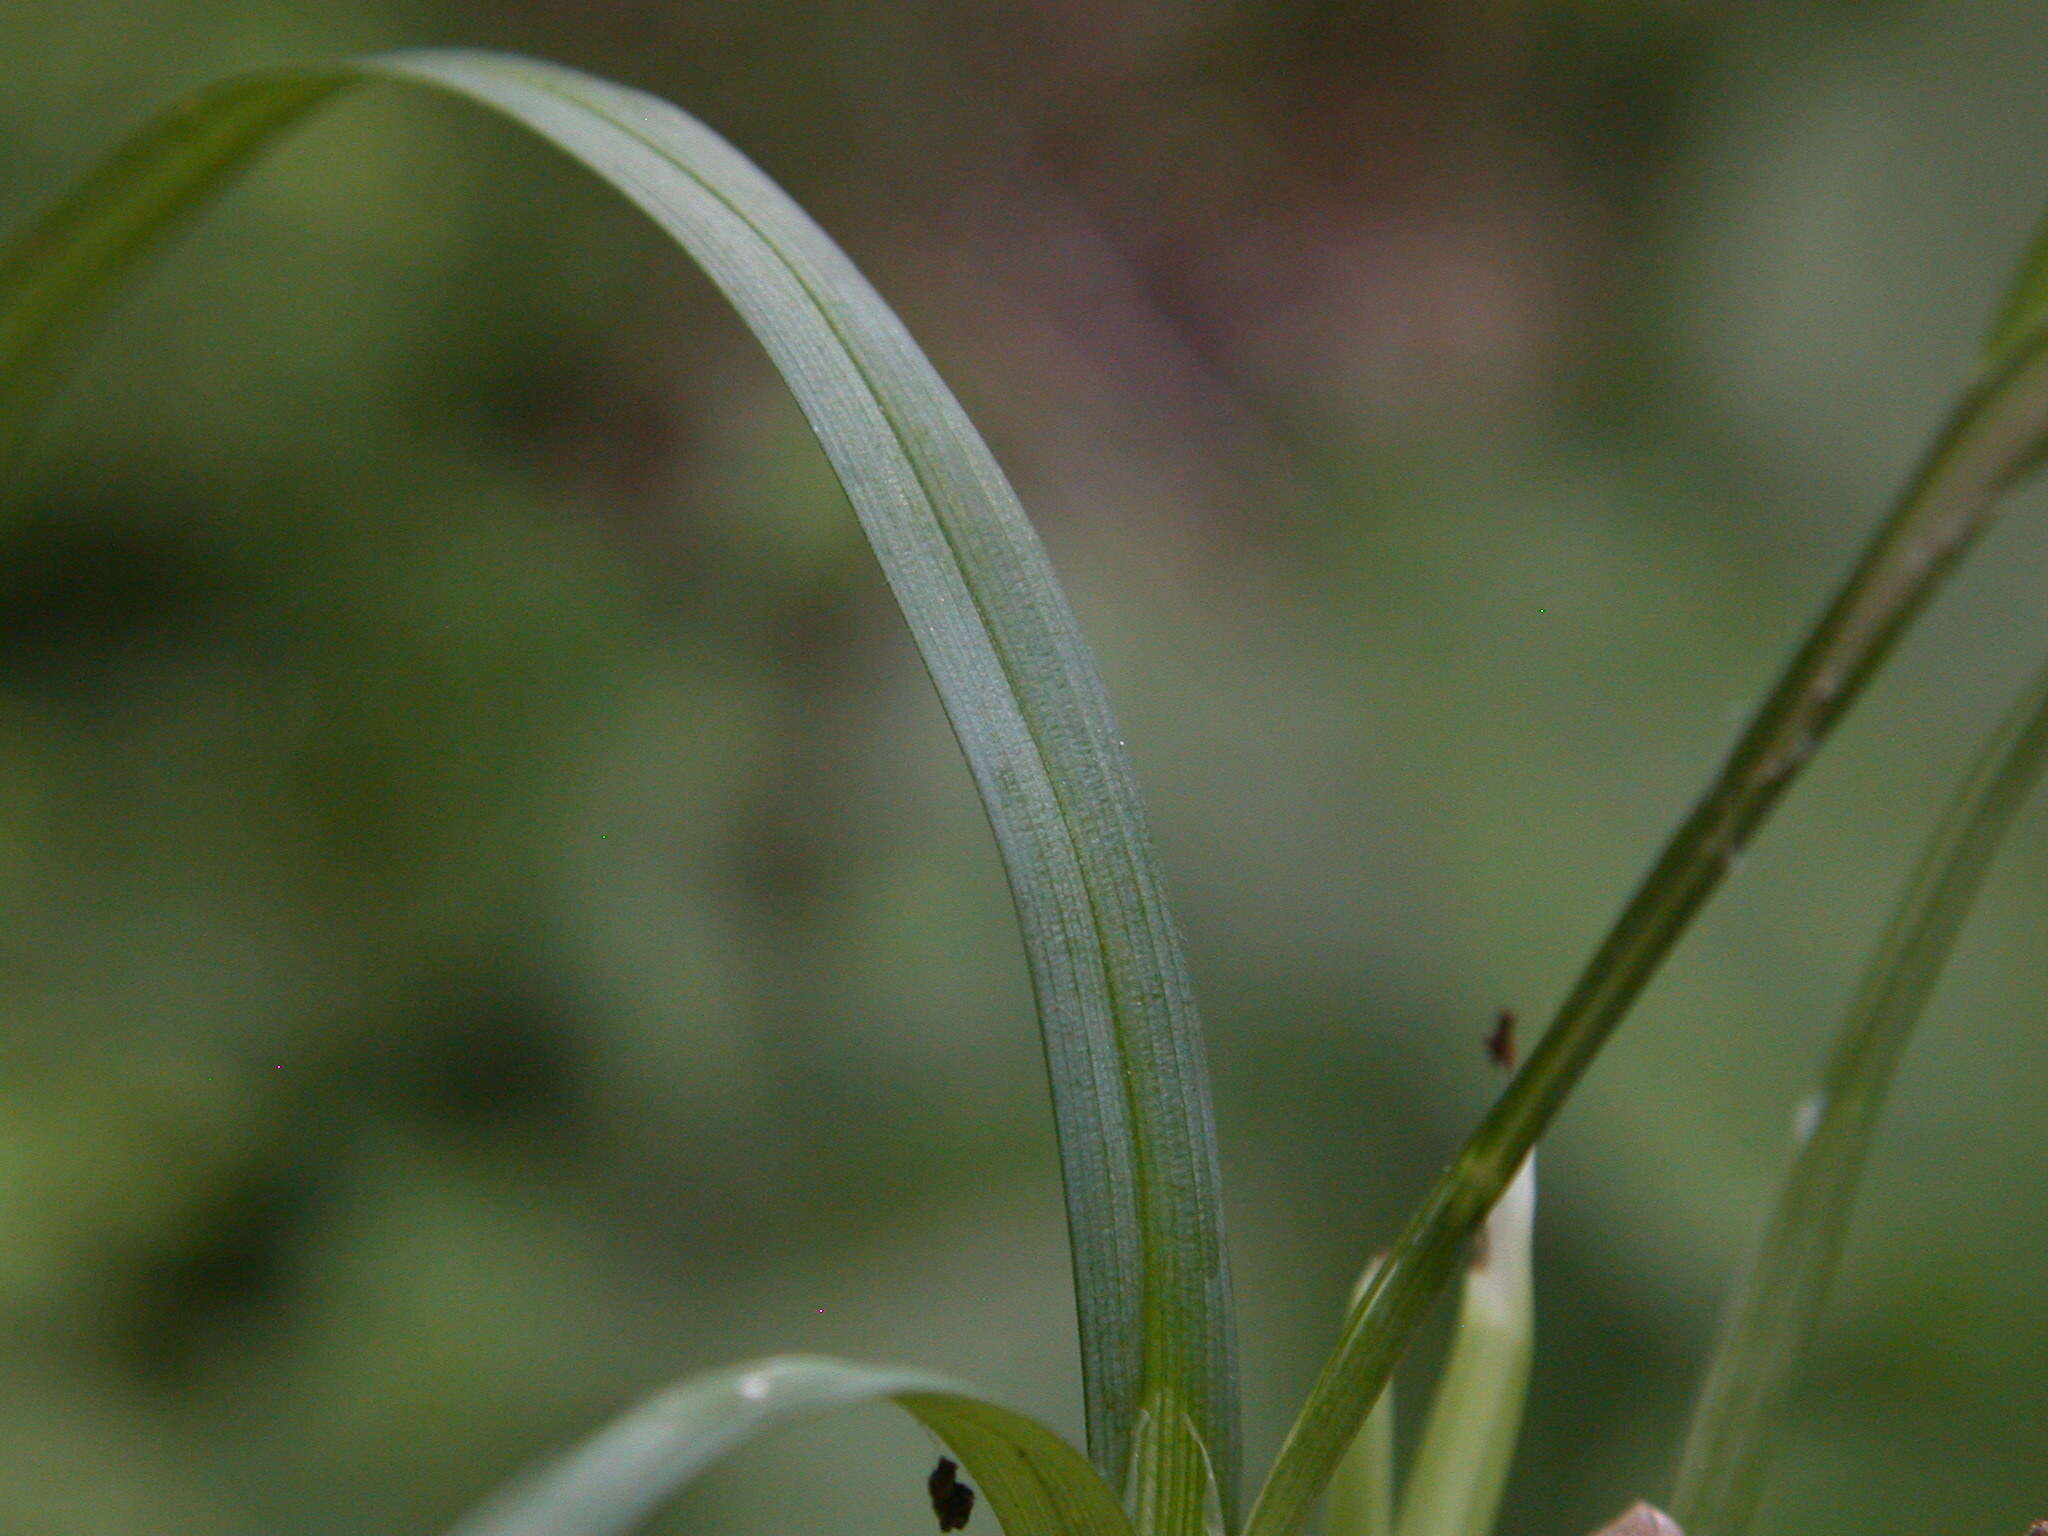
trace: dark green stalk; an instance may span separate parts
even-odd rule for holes
[[[1384,1386],[1416,1326],[1451,1275],[1460,1246],[1505,1189],[1515,1170],[1753,833],[1984,523],[1997,496],[2035,461],[2048,426],[2048,339],[2038,333],[2013,348],[1965,397],[1897,504],[1691,814],[1681,824],[1593,956],[1524,1067],[1422,1202],[1347,1325],[1296,1420],[1247,1522],[1247,1536],[1292,1536],[1302,1529],[1335,1464]]]
[[[1397,1483],[1395,1445],[1395,1394],[1391,1387],[1383,1393],[1335,1469],[1329,1487],[1322,1529],[1325,1536],[1396,1536]],[[1353,1289],[1352,1302],[1363,1294],[1381,1258],[1376,1256]]]

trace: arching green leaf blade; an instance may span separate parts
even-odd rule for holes
[[[436,50],[240,80],[206,93],[145,129],[0,257],[0,450],[29,416],[67,343],[105,302],[115,280],[279,131],[343,87],[371,77],[404,80],[460,95],[523,123],[608,179],[674,236],[734,304],[783,372],[846,489],[917,640],[989,814],[1019,912],[1051,1078],[1074,1254],[1091,1454],[1113,1483],[1123,1478],[1139,1413],[1164,1428],[1142,1471],[1144,1502],[1166,1532],[1197,1532],[1213,1465],[1226,1524],[1234,1527],[1238,1449],[1235,1354],[1211,1104],[1191,986],[1126,754],[1093,662],[1037,539],[990,453],[902,326],[828,238],[758,170],[704,126],[658,99],[550,65],[492,54]]]
[[[942,1378],[915,1371],[866,1367],[832,1359],[790,1356],[765,1359],[695,1378],[644,1402],[556,1462],[507,1487],[457,1526],[452,1536],[621,1536],[640,1525],[701,1471],[735,1448],[778,1424],[839,1408],[890,1400],[920,1420],[949,1447],[1011,1536],[1130,1536],[1131,1528],[1111,1490],[1081,1454],[1032,1418],[983,1402]]]
[[[1845,1019],[1817,1095],[1802,1108],[1798,1147],[1756,1256],[1725,1321],[1685,1442],[1672,1513],[1689,1536],[1739,1536],[1749,1526],[1800,1359],[1809,1345],[1841,1254],[1870,1144],[1898,1064],[1999,845],[2048,761],[2048,667],[2043,668],[1986,743],[1923,852]]]

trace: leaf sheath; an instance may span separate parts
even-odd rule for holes
[[[1535,1340],[1532,1254],[1536,1175],[1533,1153],[1485,1222],[1467,1273],[1451,1345],[1400,1501],[1397,1536],[1491,1536],[1520,1431]]]

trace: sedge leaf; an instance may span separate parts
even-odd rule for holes
[[[1131,1527],[1113,1493],[1088,1461],[1056,1434],[1029,1417],[984,1402],[942,1378],[916,1371],[867,1367],[827,1358],[790,1356],[765,1359],[692,1379],[643,1403],[555,1462],[507,1486],[457,1526],[451,1536],[620,1536],[638,1527],[688,1482],[719,1458],[778,1423],[834,1409],[887,1400],[901,1406],[948,1445],[1011,1536],[1131,1536]]]
[[[1246,1520],[1247,1536],[1296,1536],[1427,1309],[1449,1281],[1460,1246],[1493,1206],[1527,1154],[1747,843],[1959,557],[1986,525],[1999,495],[2037,462],[2048,439],[2048,331],[2038,330],[1992,360],[1959,404],[1900,498],[1694,808],[1674,833],[1603,939],[1522,1068],[1418,1206],[1317,1377]]]
[[[0,256],[0,450],[18,436],[68,348],[123,274],[279,132],[338,91],[368,79],[402,80],[457,94],[524,124],[604,177],[672,235],[731,301],[785,376],[847,491],[933,678],[993,825],[1022,927],[1052,1086],[1075,1268],[1089,1445],[1097,1465],[1120,1486],[1139,1412],[1164,1429],[1142,1472],[1146,1507],[1175,1536],[1198,1532],[1205,1501],[1216,1496],[1233,1526],[1238,1448],[1235,1358],[1212,1111],[1192,990],[1125,750],[1094,664],[1042,548],[993,457],[901,324],[827,236],[758,169],[703,125],[660,99],[549,64],[477,51],[421,51],[237,80],[203,93],[142,130]]]
[[[1845,1019],[1817,1095],[1800,1108],[1799,1143],[1759,1249],[1726,1319],[1685,1442],[1671,1513],[1690,1536],[1741,1536],[1753,1517],[1768,1459],[1800,1359],[1809,1345],[1841,1254],[1871,1141],[1897,1067],[1999,845],[2048,761],[2048,667],[2044,667],[1990,737],[1923,851]]]

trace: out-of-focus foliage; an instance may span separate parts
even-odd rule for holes
[[[670,1377],[776,1348],[907,1360],[972,1379],[1078,1432],[1065,1247],[1024,966],[991,846],[936,706],[828,472],[763,360],[661,241],[564,165],[453,112],[388,94],[342,108],[243,184],[110,325],[0,527],[0,1384],[0,1493],[21,1532],[429,1531],[522,1461]],[[832,228],[931,350],[1020,482],[1097,644],[1154,809],[1206,1002],[1246,1336],[1250,1467],[1262,1466],[1330,1335],[1346,1287],[1485,1099],[1477,1037],[1497,1003],[1544,1011],[1799,633],[1965,373],[2048,180],[2048,34],[2020,0],[1747,6],[1656,3],[800,5],[515,0],[487,12],[418,0],[13,0],[0,10],[0,217],[11,227],[165,97],[235,67],[424,41],[515,47],[652,88],[720,126]],[[1548,1141],[1535,1383],[1506,1528],[1562,1536],[1664,1490],[1695,1369],[1784,1155],[1790,1114],[1944,785],[2039,649],[2048,534],[2026,505],[1988,542],[1772,826]],[[2048,1089],[2048,848],[2037,816],[2014,839],[1911,1056],[1763,1519],[1772,1530],[2022,1529],[2048,1457],[2048,1314],[2038,1305],[2048,1154],[2029,1117]],[[669,1519],[675,1531],[916,1530],[930,1442],[882,1414],[776,1439],[704,1480]]]

